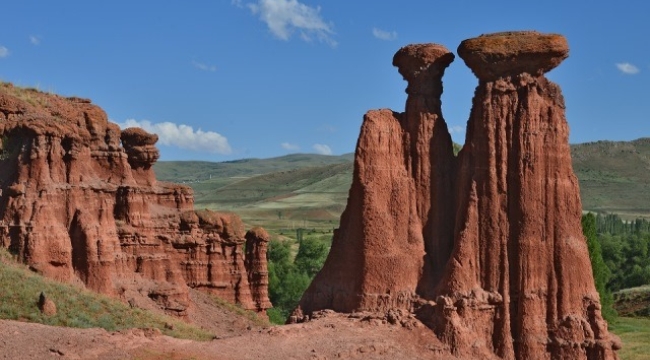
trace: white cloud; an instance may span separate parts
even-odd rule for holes
[[[616,66],[620,71],[626,74],[630,74],[631,75],[636,74],[640,72],[639,68],[629,63],[617,63]]]
[[[130,127],[139,127],[149,132],[159,135],[159,143],[170,146],[174,146],[183,149],[222,154],[230,154],[232,150],[228,142],[227,138],[213,131],[194,130],[191,126],[169,122],[153,123],[147,120],[140,121],[132,119],[128,119],[123,123],[117,123],[122,129]]]
[[[397,38],[397,32],[393,31],[391,32],[383,30],[377,28],[373,28],[372,30],[373,36],[379,39],[387,41],[394,40]]]
[[[196,68],[203,71],[214,72],[217,70],[216,66],[212,65],[209,65],[195,61],[192,61],[192,65]]]
[[[314,143],[313,148],[318,154],[325,155],[332,155],[332,151],[330,147],[328,145],[320,144],[315,144]]]
[[[240,8],[243,8],[243,5],[242,0],[232,0],[231,3],[231,4]]]
[[[453,126],[452,125],[449,129],[450,134],[459,133],[463,133],[465,132],[465,128],[461,126],[457,125]]]
[[[260,20],[266,23],[272,34],[278,38],[286,41],[289,40],[294,31],[298,31],[301,39],[308,42],[314,37],[320,41],[335,47],[338,43],[330,36],[334,35],[331,23],[327,23],[320,15],[320,7],[311,7],[301,3],[297,0],[259,0],[255,3],[246,4],[253,14],[259,15]],[[242,2],[234,0],[233,4],[237,6]]]
[[[9,51],[6,47],[2,46],[0,46],[0,58],[3,58],[8,56],[9,55]]]
[[[39,45],[41,41],[40,37],[39,36],[31,35],[30,34],[29,39],[31,44],[34,45]]]
[[[301,149],[300,148],[298,145],[289,143],[287,142],[283,142],[282,144],[281,142],[281,147],[286,150],[292,151],[296,151]]]

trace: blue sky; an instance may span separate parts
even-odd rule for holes
[[[402,112],[406,96],[404,92],[406,84],[391,63],[394,52],[408,43],[436,42],[455,52],[460,41],[485,33],[510,30],[533,30],[565,34],[571,48],[570,57],[547,76],[562,86],[566,101],[572,143],[602,140],[630,140],[650,135],[650,20],[650,2],[644,1],[456,1],[231,0],[195,1],[48,1],[22,0],[3,3],[0,27],[0,80],[66,95],[86,97],[106,110],[111,120],[124,125],[137,124],[159,134],[162,160],[198,160],[221,161],[249,157],[271,157],[297,152],[336,154],[353,152],[363,115],[368,109],[387,108]],[[464,143],[464,131],[477,81],[459,57],[449,67],[444,78],[443,113],[457,143]]]

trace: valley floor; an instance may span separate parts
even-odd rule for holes
[[[442,358],[440,352],[446,352],[428,328],[419,326],[408,329],[399,325],[385,324],[378,320],[351,319],[344,315],[335,314],[322,319],[304,324],[277,326],[259,330],[253,330],[245,334],[203,342],[176,339],[162,335],[158,332],[138,329],[111,333],[101,329],[76,329],[4,320],[0,320],[0,359],[98,359],[102,360],[133,359],[149,360],[160,359],[178,360],[183,359],[326,359],[342,358],[349,359],[419,359]]]
[[[407,327],[387,324],[377,319],[352,318],[342,314],[332,314],[310,323],[258,328],[206,342],[177,339],[162,335],[156,330],[135,329],[111,333],[101,329],[78,329],[4,320],[0,320],[0,359],[24,360],[39,359],[88,359],[109,360],[126,359],[149,360],[266,359],[420,359],[454,359],[426,327],[419,325]],[[631,359],[642,360],[650,358],[646,342],[649,329],[647,319],[620,318],[612,328],[623,339],[624,349],[619,352],[622,360]]]

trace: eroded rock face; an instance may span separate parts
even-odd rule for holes
[[[462,42],[457,52],[479,78],[463,149],[457,157],[453,157],[451,140],[440,111],[441,76],[453,57],[439,45],[411,45],[399,50],[393,61],[408,82],[406,112],[399,115],[388,110],[372,111],[365,115],[355,157],[355,171],[348,203],[324,267],[304,295],[293,319],[327,308],[345,312],[364,311],[384,312],[397,308],[411,310],[437,334],[455,356],[470,358],[540,359],[614,359],[620,344],[616,337],[608,333],[593,280],[587,248],[580,226],[581,210],[578,183],[571,166],[564,101],[559,87],[546,79],[543,74],[559,64],[569,53],[563,36],[524,32],[508,32],[482,36]]]
[[[437,325],[437,332],[450,343],[462,348],[476,342],[465,335],[470,330],[500,357],[527,359],[545,354],[567,359],[614,357],[612,340],[600,312],[599,298],[594,286],[589,257],[580,222],[582,210],[577,179],[572,170],[564,101],[559,87],[542,76],[568,55],[568,47],[562,36],[526,32],[494,34],[464,41],[457,51],[479,79],[468,126],[465,146],[459,155],[458,192],[458,209],[454,234],[454,251],[437,290],[446,312]],[[508,66],[499,61],[489,61],[495,54],[516,65]],[[486,324],[482,331],[475,326],[477,319]]]
[[[61,97],[0,84],[0,131],[2,142],[0,153],[0,245],[15,253],[33,269],[46,276],[62,281],[82,284],[93,290],[122,298],[132,304],[146,306],[151,300],[170,313],[183,316],[191,309],[188,286],[210,292],[252,310],[263,311],[270,306],[265,283],[260,283],[251,291],[243,253],[245,229],[237,215],[193,210],[193,194],[189,187],[176,184],[157,182],[151,165],[160,157],[156,146],[157,136],[135,128],[121,131],[116,124],[110,123],[102,110],[85,99]],[[253,252],[248,261],[262,263],[267,259]]]
[[[442,92],[442,75],[454,56],[445,47],[435,44],[407,46],[395,54],[394,63],[408,82],[406,113],[395,113],[389,110],[370,111],[365,116],[357,146],[353,179],[347,207],[341,218],[341,227],[335,232],[331,252],[322,271],[317,275],[300,303],[303,311],[310,313],[315,310],[328,309],[346,312],[361,310],[386,310],[395,308],[410,309],[419,284],[424,279],[422,272],[429,260],[424,248],[435,244],[425,242],[432,223],[440,220],[431,214],[431,206],[438,207],[438,202],[431,202],[432,194],[442,191],[449,193],[451,184],[441,172],[452,170],[453,157],[450,137],[441,115],[439,98]],[[433,276],[432,271],[427,271],[427,279]]]

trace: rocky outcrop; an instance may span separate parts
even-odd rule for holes
[[[159,152],[155,145],[158,140],[158,136],[154,134],[150,134],[140,128],[128,128],[121,132],[120,138],[125,151],[135,179],[138,184],[148,185],[152,185],[156,182],[152,166],[159,159]]]
[[[245,236],[246,240],[246,249],[245,264],[249,282],[251,289],[254,303],[259,312],[272,307],[268,294],[269,276],[267,264],[267,255],[268,244],[270,237],[266,231],[260,227],[255,227],[247,232]]]
[[[44,315],[49,317],[57,314],[57,310],[56,305],[53,301],[42,292],[41,293],[38,302],[38,307],[39,309]]]
[[[340,228],[335,233],[329,258],[303,297],[292,319],[302,321],[318,310],[329,309],[345,312],[405,309],[416,314],[456,356],[470,358],[537,359],[615,359],[619,342],[607,329],[593,281],[587,247],[580,226],[581,206],[577,179],[572,171],[564,102],[560,89],[543,76],[569,55],[566,40],[560,35],[531,32],[510,32],[482,36],[462,42],[457,52],[479,79],[468,124],[465,144],[457,158],[452,155],[452,144],[440,110],[441,76],[454,57],[439,44],[410,45],[397,51],[393,62],[408,82],[406,109],[401,115],[388,110],[372,111],[365,116],[356,150],[353,182]]]
[[[160,157],[156,146],[157,136],[135,128],[121,131],[116,124],[110,123],[102,110],[85,99],[67,98],[0,84],[0,131],[2,142],[0,152],[0,244],[16,254],[35,271],[58,280],[80,284],[99,292],[122,298],[132,304],[146,307],[151,300],[171,314],[183,315],[192,310],[188,287],[197,288],[240,304],[247,309],[263,311],[270,306],[264,281],[250,287],[244,261],[262,263],[266,260],[261,251],[249,254],[254,258],[245,260],[243,250],[245,241],[243,224],[236,215],[193,210],[193,196],[190,188],[182,185],[157,182],[151,165]]]

